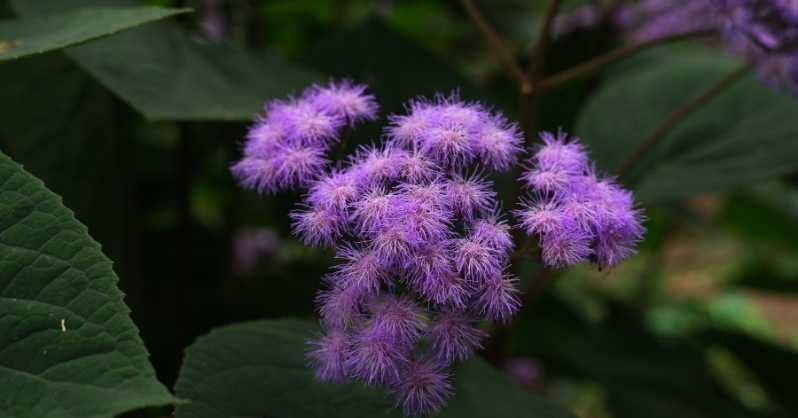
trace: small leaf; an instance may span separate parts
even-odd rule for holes
[[[176,387],[178,396],[192,401],[177,407],[176,418],[277,417],[305,418],[366,417],[402,417],[401,413],[393,407],[393,401],[380,391],[357,384],[341,385],[317,383],[304,361],[305,340],[318,331],[317,327],[308,321],[288,320],[265,320],[217,328],[188,348]],[[455,387],[456,393],[439,417],[498,417],[573,418],[568,411],[551,402],[543,400],[523,391],[481,360],[471,360],[458,369]]]
[[[718,191],[755,181],[785,174],[798,167],[798,161],[793,156],[798,153],[798,103],[786,94],[777,94],[751,76],[740,81],[688,117],[640,162],[630,177],[638,182],[638,196],[645,201],[672,199],[696,193]],[[624,161],[670,112],[738,68],[739,62],[714,52],[660,55],[659,59],[648,61],[644,68],[623,72],[618,79],[607,82],[588,103],[579,120],[577,131],[589,146],[593,155],[602,167],[612,172]]]
[[[146,351],[125,305],[109,260],[100,252],[100,246],[89,237],[86,230],[62,204],[60,198],[6,156],[0,152],[0,411],[2,416],[18,418],[107,418],[133,409],[172,403],[174,399],[156,379]]]
[[[88,8],[56,14],[30,17],[17,20],[0,21],[0,61],[16,59],[30,55],[52,51],[75,45],[106,36],[137,26],[187,12],[187,9],[170,9],[148,6],[108,8]]]

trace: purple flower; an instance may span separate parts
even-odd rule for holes
[[[502,260],[499,255],[494,249],[479,242],[468,239],[459,239],[455,241],[454,248],[455,253],[454,258],[457,269],[470,283],[481,283],[488,278],[502,273]]]
[[[433,104],[423,99],[411,101],[406,107],[407,111],[407,115],[393,115],[389,117],[391,124],[385,131],[390,140],[391,146],[410,147],[414,147],[420,144],[422,135],[426,131],[433,126],[433,122],[432,117],[437,109]]]
[[[522,202],[522,209],[515,212],[520,221],[520,226],[525,229],[528,235],[542,235],[555,234],[561,231],[564,220],[566,215],[562,209],[557,203],[549,201],[542,201],[538,202]]]
[[[418,151],[406,154],[402,160],[400,169],[401,177],[410,183],[417,184],[429,182],[442,175],[438,166],[431,160]]]
[[[371,249],[356,249],[352,247],[343,247],[338,249],[336,257],[345,261],[335,267],[335,271],[336,280],[346,287],[353,289],[357,294],[369,296],[375,296],[380,292],[380,288],[382,284],[388,283],[388,267],[382,259]]]
[[[588,170],[588,157],[584,148],[576,137],[571,137],[561,129],[556,135],[549,132],[541,132],[540,137],[544,144],[538,147],[533,158],[533,162],[537,169],[543,171],[564,171],[568,173],[578,174]]]
[[[509,229],[510,227],[505,222],[500,220],[498,215],[495,214],[488,218],[475,220],[470,227],[470,240],[487,246],[501,255],[507,255],[513,249],[514,245]]]
[[[346,361],[351,351],[351,338],[343,332],[337,331],[333,331],[319,338],[308,341],[308,350],[306,354],[308,361],[315,371],[316,379],[323,382],[342,383],[346,382],[348,378],[346,366]]]
[[[269,123],[264,118],[258,117],[247,133],[244,148],[244,156],[251,158],[269,159],[275,153],[276,149],[286,141],[287,133],[282,125]]]
[[[426,243],[415,249],[410,257],[405,262],[403,266],[406,270],[408,274],[406,278],[409,285],[422,293],[426,282],[430,280],[435,280],[435,277],[442,275],[450,275],[453,271],[453,262],[451,258],[451,246],[449,241],[442,241],[434,243]]]
[[[427,331],[433,353],[438,362],[448,365],[455,361],[462,361],[468,359],[474,351],[482,348],[481,340],[487,337],[487,334],[478,328],[475,320],[462,312],[454,311],[443,311],[437,315]]]
[[[318,293],[315,300],[323,323],[327,326],[333,329],[347,329],[355,325],[361,318],[361,308],[363,304],[363,295],[358,288],[335,284],[336,276],[326,277],[326,281],[332,284],[332,288]]]
[[[370,335],[380,335],[392,340],[398,345],[403,345],[410,347],[415,343],[425,325],[418,307],[409,297],[387,296],[371,303],[372,317],[365,326],[364,331]]]
[[[351,127],[358,122],[362,120],[376,120],[379,108],[374,96],[365,93],[367,86],[362,84],[354,84],[348,80],[344,80],[339,83],[332,81],[327,86],[315,86],[311,88],[306,98],[312,106],[321,111],[346,120]]]
[[[503,322],[508,322],[520,307],[521,303],[518,297],[519,291],[517,287],[518,280],[512,277],[500,274],[497,274],[484,282],[476,301],[476,306],[478,310],[494,321]]]
[[[523,137],[517,125],[509,122],[501,115],[494,115],[482,124],[478,133],[472,137],[471,147],[477,158],[484,165],[498,171],[506,171],[514,165],[517,161],[518,155],[522,151]]]
[[[422,280],[418,281],[416,290],[426,299],[432,303],[446,306],[461,310],[465,308],[469,293],[462,278],[453,269],[447,268],[436,272],[427,276]]]
[[[469,127],[454,123],[446,123],[432,127],[422,132],[420,150],[431,157],[435,161],[442,166],[447,167],[462,167],[471,162],[476,155],[472,147],[472,137],[475,133]]]
[[[369,234],[379,230],[382,226],[387,224],[392,213],[395,208],[395,204],[398,199],[395,195],[387,194],[383,187],[375,187],[368,192],[361,196],[360,200],[353,203],[353,217],[357,222],[359,226],[359,232]]]
[[[391,384],[400,381],[400,369],[409,362],[409,354],[406,345],[381,332],[370,332],[368,328],[355,337],[353,349],[345,362],[344,367],[351,372],[352,376],[356,377],[369,385],[376,385]]]
[[[452,214],[446,204],[446,190],[444,184],[432,182],[426,185],[408,184],[400,184],[397,188],[400,194],[400,200],[396,205],[398,220],[393,222],[404,224],[408,232],[416,243],[425,242],[437,242],[448,238],[451,233],[450,222]]]
[[[496,194],[492,189],[492,183],[486,181],[476,174],[466,178],[458,175],[453,176],[452,180],[447,184],[447,199],[456,212],[461,215],[466,221],[470,221],[476,217],[489,213],[496,205],[495,198]]]
[[[293,230],[295,234],[301,237],[305,244],[312,246],[334,246],[335,240],[341,235],[343,226],[343,221],[338,213],[332,209],[316,208],[312,207],[305,210],[299,211],[294,211],[289,215],[293,222]]]
[[[567,223],[556,232],[541,235],[540,242],[542,260],[547,266],[558,268],[574,265],[587,260],[594,253],[591,247],[593,235],[573,224]]]
[[[268,115],[266,120],[270,123],[282,126],[288,140],[294,143],[306,145],[326,146],[338,139],[339,130],[344,125],[344,119],[339,116],[321,110],[310,102],[306,100],[293,100],[291,101],[276,101],[267,106]]]
[[[349,206],[359,195],[359,191],[354,176],[348,172],[334,172],[330,174],[322,177],[310,186],[309,193],[305,200],[314,207],[325,209],[329,209],[338,212],[345,211]]]
[[[394,389],[397,397],[397,406],[401,406],[406,416],[425,416],[438,412],[445,406],[447,398],[451,396],[453,392],[449,374],[444,371],[443,367],[430,360],[422,360],[411,363],[402,374],[401,379]]]
[[[316,147],[293,145],[277,145],[268,158],[246,157],[234,165],[231,170],[233,174],[244,187],[263,193],[274,193],[294,187],[305,185],[320,174],[327,163],[322,151]]]
[[[400,223],[386,223],[377,230],[371,240],[371,244],[376,254],[388,263],[396,263],[400,264],[409,258],[415,244],[413,237],[409,232],[407,227]]]
[[[543,133],[544,145],[539,148],[531,161],[531,166],[525,176],[528,180],[547,170],[561,170],[566,174],[554,188],[551,182],[528,181],[527,185],[532,189],[532,196],[522,200],[521,207],[514,212],[527,234],[538,237],[543,263],[550,267],[565,267],[591,259],[595,260],[600,269],[612,267],[635,252],[636,243],[642,238],[645,230],[641,225],[642,213],[634,207],[634,201],[631,194],[609,179],[601,179],[589,168],[586,151],[577,141],[561,131],[555,138],[552,134]]]
[[[384,184],[397,179],[401,176],[402,172],[403,164],[406,154],[404,151],[389,147],[362,147],[357,152],[351,163],[353,172],[359,184],[363,186],[371,187]]]

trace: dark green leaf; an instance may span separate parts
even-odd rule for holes
[[[124,176],[129,168],[123,167],[119,136],[123,128],[120,118],[124,105],[116,101],[109,93],[62,55],[50,54],[0,66],[0,79],[15,81],[0,89],[0,146],[7,154],[45,182],[51,190],[63,197],[65,203],[89,228],[94,237],[105,245],[105,253],[117,262],[117,272],[122,258],[122,245],[126,218]]]
[[[170,403],[175,400],[156,379],[145,349],[129,316],[109,260],[100,252],[100,246],[89,237],[86,230],[62,204],[59,197],[46,189],[42,183],[4,155],[0,153],[0,412],[1,416],[19,418],[107,418],[132,409]]]
[[[103,8],[86,8],[63,13],[39,16],[0,22],[0,61],[9,60],[60,49],[106,36],[137,26],[188,11],[147,6],[137,7]]]
[[[359,385],[337,385],[316,383],[304,360],[305,340],[319,330],[308,321],[283,320],[267,320],[222,327],[201,338],[188,349],[176,388],[178,395],[193,402],[177,407],[177,418],[276,417],[310,418],[359,417],[402,417],[401,413],[392,408],[392,401],[380,391]],[[482,361],[474,360],[464,364],[457,373],[456,394],[440,417],[506,417],[567,418],[573,416],[559,406],[526,393]]]
[[[751,76],[734,85],[714,100],[691,115],[638,164],[631,177],[639,182],[638,194],[641,199],[650,201],[676,198],[694,193],[716,191],[753,181],[781,175],[798,167],[798,161],[793,157],[798,151],[798,103],[787,95],[774,93]],[[699,54],[661,55],[638,71],[626,71],[617,79],[607,82],[587,105],[578,124],[577,132],[588,144],[593,155],[604,169],[612,172],[667,115],[683,103],[733,71],[742,64],[713,52],[705,51]]]
[[[163,23],[121,33],[111,38],[69,49],[66,54],[114,93],[148,118],[182,120],[250,120],[260,110],[265,100],[295,92],[320,77],[315,73],[287,63],[269,54],[248,52],[225,45],[201,44],[174,24]],[[22,16],[34,16],[47,11],[49,7],[64,8],[63,3],[55,0],[33,2],[17,1],[11,2]],[[91,4],[90,0],[69,1],[68,7],[76,7],[74,3]],[[127,5],[128,1],[114,1],[109,3]]]

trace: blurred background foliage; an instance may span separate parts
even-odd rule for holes
[[[464,98],[484,100],[515,119],[521,114],[517,89],[496,61],[490,50],[457,1],[391,0],[147,0],[152,5],[195,8],[195,12],[59,52],[0,64],[0,148],[59,193],[114,261],[124,293],[161,380],[171,386],[175,379],[184,347],[212,327],[248,319],[313,316],[312,301],[332,254],[307,248],[291,236],[287,216],[296,195],[264,198],[236,187],[228,171],[248,123],[264,100],[295,92],[310,81],[344,76],[370,84],[387,114],[400,111],[408,98],[459,89]],[[798,173],[795,169],[795,107],[790,97],[777,96],[748,79],[699,116],[704,119],[678,129],[667,150],[657,150],[645,164],[655,175],[634,175],[648,219],[649,232],[639,255],[611,272],[596,272],[590,265],[569,270],[544,284],[532,283],[539,266],[530,261],[518,268],[528,289],[525,308],[511,327],[500,329],[484,356],[529,389],[566,403],[579,417],[798,417],[798,400],[792,385],[798,366]],[[657,50],[549,92],[541,100],[539,128],[562,128],[582,134],[601,165],[610,170],[662,113],[730,65],[721,52],[704,53],[696,64],[696,47],[681,45]],[[523,62],[533,42],[544,1],[498,0],[477,2]],[[553,73],[611,48],[618,41],[604,28],[558,37],[547,58],[546,73]],[[2,17],[73,7],[73,1],[0,1]],[[704,170],[714,164],[725,173],[690,171],[690,158],[663,165],[657,162],[686,150],[725,158],[697,160]],[[347,142],[350,148],[378,138],[379,122],[360,128]],[[512,176],[496,178],[510,208]],[[730,114],[755,114],[759,124],[742,126]],[[748,149],[763,160],[742,160],[738,149]],[[568,1],[565,10],[586,2]],[[778,131],[770,139],[761,129]]]

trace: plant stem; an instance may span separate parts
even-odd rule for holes
[[[524,134],[528,139],[533,138],[537,127],[538,99],[534,86],[544,76],[545,70],[545,58],[552,39],[551,31],[553,26],[553,22],[562,2],[561,0],[551,0],[545,10],[537,42],[530,54],[528,72],[528,79],[530,83],[527,88],[522,89],[521,102],[521,123]]]
[[[621,47],[577,65],[571,68],[541,80],[532,87],[536,90],[544,90],[559,86],[574,80],[591,74],[609,65],[635,55],[648,49],[653,47],[672,42],[701,37],[711,34],[705,31],[699,31],[674,35],[650,40],[634,44]]]
[[[536,45],[533,50],[531,58],[529,71],[530,77],[533,82],[540,80],[542,78],[545,67],[545,56],[552,39],[552,29],[554,20],[563,0],[550,0],[550,1],[544,13],[543,20]]]
[[[461,0],[462,5],[487,42],[492,46],[493,51],[498,59],[512,77],[518,84],[522,92],[531,89],[531,85],[526,75],[521,67],[516,60],[509,48],[474,3],[473,0]]]
[[[707,88],[707,89],[685,102],[666,117],[647,138],[643,140],[640,144],[620,165],[616,172],[619,177],[626,175],[640,159],[663,140],[676,127],[696,110],[710,102],[720,94],[749,72],[753,65],[749,63],[742,66]]]

